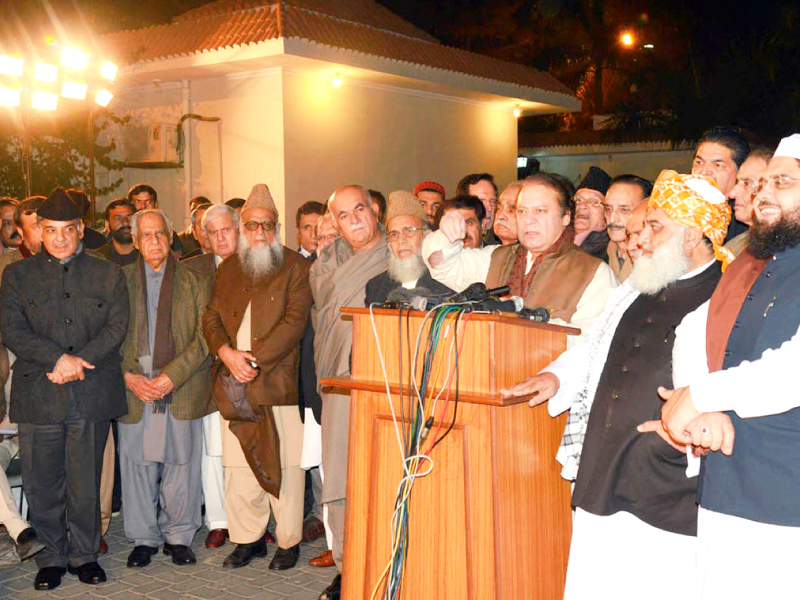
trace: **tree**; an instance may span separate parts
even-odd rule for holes
[[[89,139],[88,116],[85,111],[78,111],[56,121],[32,119],[29,125],[31,156],[31,190],[33,195],[46,195],[57,186],[90,189],[89,164]],[[16,128],[7,123],[0,130],[0,188],[2,194],[22,198],[27,195],[26,174],[25,137],[19,122]],[[121,171],[124,163],[114,158],[116,143],[113,138],[104,144],[97,141],[110,124],[125,122],[108,111],[102,111],[95,116],[95,132],[94,145],[95,165],[110,171]],[[115,190],[123,182],[121,177],[96,190],[97,195],[105,195]]]

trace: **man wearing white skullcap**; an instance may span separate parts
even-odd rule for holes
[[[677,334],[696,338],[674,355],[675,369],[682,363],[704,366],[688,379],[690,385],[673,391],[662,390],[662,396],[668,400],[662,412],[663,425],[674,439],[711,449],[703,459],[699,494],[698,543],[698,599],[761,597],[765,599],[796,596],[800,579],[797,568],[800,544],[800,459],[800,400],[797,377],[800,354],[800,303],[796,302],[800,291],[800,134],[794,134],[781,142],[758,183],[754,203],[754,221],[746,250],[731,264],[709,302],[687,317]],[[731,423],[707,418],[714,411],[724,411]]]

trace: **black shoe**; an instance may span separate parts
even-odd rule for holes
[[[79,566],[78,567],[68,566],[68,571],[70,574],[77,575],[80,581],[85,584],[93,585],[104,582],[107,580],[105,572],[97,562],[90,562]]]
[[[248,565],[254,558],[267,556],[267,545],[263,538],[254,542],[246,544],[238,544],[231,554],[223,561],[223,567],[230,568],[239,568]]]
[[[61,583],[62,578],[67,569],[64,567],[43,567],[38,571],[34,581],[34,588],[37,590],[51,590],[57,588]]]
[[[278,548],[269,565],[269,570],[285,570],[293,568],[297,563],[300,549],[299,544],[287,549]]]
[[[45,548],[45,545],[38,539],[34,530],[30,527],[28,527],[19,534],[16,541],[15,541],[17,553],[21,561],[26,560]]]
[[[152,556],[158,552],[158,548],[145,545],[138,545],[131,552],[127,560],[127,567],[136,567],[143,568],[150,564]]]
[[[164,554],[172,557],[172,562],[177,565],[187,565],[196,563],[196,558],[190,547],[183,545],[176,545],[165,543],[163,549]]]
[[[323,592],[319,597],[320,600],[340,600],[341,590],[341,574],[337,574],[333,581]]]

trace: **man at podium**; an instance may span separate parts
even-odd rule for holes
[[[567,208],[569,193],[557,179],[548,174],[538,174],[524,180],[516,202],[517,232],[519,243],[505,246],[495,245],[475,249],[463,247],[467,228],[459,211],[450,211],[442,217],[438,231],[424,239],[422,255],[434,279],[459,292],[472,283],[485,282],[488,287],[510,286],[512,295],[524,298],[526,308],[546,307],[551,313],[551,319],[569,323],[586,331],[601,313],[608,297],[617,284],[616,278],[608,265],[584,252],[567,239],[564,233],[571,220]]]
[[[672,347],[679,342],[674,332],[685,316],[711,297],[730,254],[722,248],[731,212],[724,195],[709,177],[664,171],[658,178],[648,203],[644,227],[637,237],[642,254],[637,258],[630,278],[611,295],[603,313],[579,345],[567,351],[537,375],[502,392],[506,396],[534,395],[531,406],[549,400],[549,411],[552,416],[571,410],[557,459],[565,465],[561,476],[575,480],[572,503],[576,510],[565,591],[566,600],[594,597],[639,598],[645,589],[649,598],[676,598],[694,588],[697,521],[696,472],[690,472],[687,448],[669,440],[666,434],[639,433],[639,424],[660,417],[662,403],[656,390],[673,382]],[[652,586],[652,565],[673,575]]]

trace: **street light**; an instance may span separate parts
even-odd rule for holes
[[[11,107],[16,107],[20,105],[20,89],[7,88],[3,87],[4,88],[0,88],[0,106]]]
[[[5,56],[0,56],[0,74],[12,76],[21,76],[23,73],[23,59],[3,55]]]
[[[627,47],[631,47],[634,43],[634,36],[629,32],[625,32],[621,35],[620,40],[623,45]]]
[[[37,62],[35,66],[35,74],[34,76],[36,80],[46,82],[54,82],[57,80],[58,70],[57,66],[47,63],[43,63]]]
[[[85,69],[88,65],[88,55],[84,52],[74,48],[65,48],[62,52],[62,59],[61,63],[64,67],[77,70]]]
[[[109,87],[117,76],[118,66],[109,61],[97,61],[85,52],[73,47],[60,47],[56,39],[49,36],[45,41],[47,48],[38,57],[44,61],[26,60],[11,55],[0,55],[0,75],[4,75],[0,89],[0,107],[19,107],[21,111],[21,125],[23,138],[27,195],[31,196],[31,168],[30,109],[55,112],[59,105],[59,95],[69,101],[86,102],[89,95],[94,100],[88,102],[89,171],[91,211],[91,219],[95,216],[96,193],[94,170],[94,105],[106,107],[114,96]],[[9,76],[19,78],[19,86],[15,80],[8,81]]]

